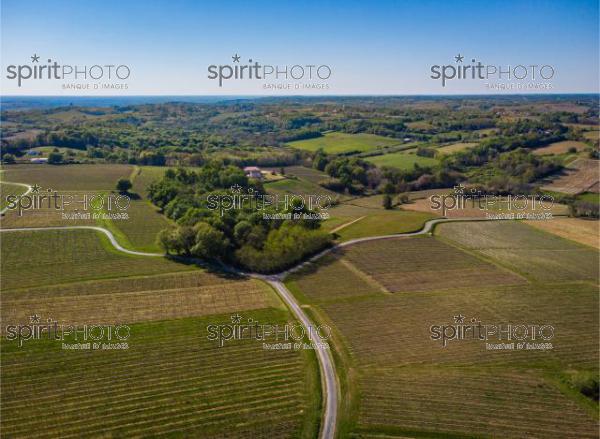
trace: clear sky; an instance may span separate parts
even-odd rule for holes
[[[490,65],[553,65],[552,92],[599,92],[599,9],[597,0],[443,1],[329,1],[325,0],[294,2],[274,1],[109,0],[93,1],[1,0],[2,95],[22,94],[79,95],[103,94],[160,95],[258,94],[276,95],[296,93],[264,90],[261,82],[245,80],[227,81],[223,87],[207,78],[209,65],[232,64],[232,56],[239,53],[243,63],[249,58],[269,65],[326,64],[333,70],[326,90],[305,90],[300,94],[439,94],[488,93],[480,80],[449,81],[446,87],[430,78],[432,65],[456,64],[455,55],[462,54],[468,63],[473,58]],[[90,91],[62,90],[64,80],[27,80],[18,88],[16,81],[6,79],[8,65],[32,64],[31,57],[38,54],[44,63],[48,58],[68,65],[125,64],[131,68],[126,90]]]

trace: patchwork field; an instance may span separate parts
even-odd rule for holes
[[[563,141],[559,142],[556,142],[544,147],[540,148],[534,150],[533,153],[537,155],[560,154],[568,152],[570,148],[574,148],[577,152],[585,150],[587,146],[584,142],[574,141]]]
[[[591,188],[597,187],[600,179],[600,162],[596,160],[580,158],[568,165],[564,175],[562,175],[550,183],[542,187],[542,189],[555,192],[559,192],[569,194],[577,194],[582,192],[591,191]]]
[[[536,281],[542,282],[591,280],[597,282],[599,265],[598,252],[589,247],[581,245],[555,235],[549,234],[520,222],[508,221],[493,222],[455,223],[441,224],[436,231],[440,236],[476,253],[489,258]]]
[[[382,205],[382,196],[378,195],[369,197],[347,200],[329,209],[330,219],[324,223],[323,227],[330,231],[338,229],[336,233],[340,241],[346,241],[352,239],[368,236],[383,235],[410,232],[420,230],[427,220],[435,217],[433,213],[411,212],[399,209],[385,210]]]
[[[538,203],[534,204],[530,198],[527,201],[517,200],[509,205],[507,197],[500,197],[496,200],[490,199],[487,206],[484,199],[480,200],[475,199],[469,200],[465,200],[463,208],[450,208],[456,205],[456,200],[452,198],[448,198],[444,201],[443,195],[453,195],[452,189],[447,189],[437,193],[438,197],[432,200],[430,195],[426,198],[421,198],[402,205],[402,209],[410,211],[423,212],[428,212],[438,216],[442,216],[443,211],[442,207],[445,202],[448,209],[445,209],[445,217],[450,218],[485,218],[489,215],[510,214],[540,215],[549,213],[553,215],[568,215],[569,209],[567,205],[547,202],[543,206]]]
[[[403,238],[366,242],[349,246],[307,266],[286,281],[290,289],[320,320],[334,327],[338,367],[346,371],[342,380],[342,394],[346,394],[341,435],[345,437],[487,437],[528,438],[597,437],[597,404],[584,396],[565,378],[571,374],[589,374],[597,379],[599,354],[596,338],[598,327],[598,256],[592,249],[519,223],[506,221],[451,223],[438,225],[434,237]],[[471,338],[448,341],[444,348],[441,341],[432,339],[431,325],[456,325],[457,316],[463,318],[462,325],[486,325],[553,325],[552,350],[488,350],[484,341]],[[520,252],[541,252],[539,257],[526,256]],[[506,251],[509,256],[497,257],[496,250]],[[499,343],[493,337],[488,343]]]
[[[383,147],[401,144],[402,140],[370,134],[352,134],[337,132],[330,132],[325,134],[321,137],[290,142],[287,144],[291,147],[314,152],[322,148],[327,154],[336,154],[354,151],[363,152],[374,150]]]
[[[596,220],[587,220],[579,218],[555,218],[548,221],[526,221],[527,224],[534,227],[570,240],[596,248],[600,248],[600,223]]]
[[[380,167],[386,166],[403,170],[411,170],[416,163],[420,166],[433,166],[437,164],[438,160],[434,158],[425,157],[419,156],[414,153],[398,152],[370,157],[364,159]]]
[[[478,143],[470,142],[472,143],[466,142],[459,142],[461,143],[457,143],[449,145],[444,146],[437,149],[438,153],[444,155],[451,154],[455,152],[461,151],[472,148],[478,145]]]
[[[25,288],[93,279],[146,275],[159,273],[191,270],[195,268],[159,257],[154,258],[125,255],[114,250],[104,235],[91,230],[51,230],[53,231],[2,232],[1,254],[2,258],[2,285],[4,290],[16,288]]]

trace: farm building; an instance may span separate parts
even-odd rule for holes
[[[48,159],[49,158],[36,157],[38,158],[34,158],[30,159],[31,163],[38,164],[47,163]]]
[[[244,171],[247,177],[257,179],[262,179],[262,173],[259,167],[253,166],[249,166],[244,168]]]

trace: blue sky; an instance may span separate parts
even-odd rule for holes
[[[429,77],[431,65],[455,64],[454,57],[459,54],[493,65],[553,65],[552,92],[598,92],[599,65],[599,14],[597,1],[412,1],[320,1],[287,2],[247,1],[209,2],[181,0],[157,1],[121,1],[1,0],[2,94],[197,94],[262,94],[273,95],[290,93],[264,90],[258,81],[230,81],[220,88],[216,81],[207,79],[207,67],[212,64],[231,64],[235,54],[271,65],[326,64],[333,68],[327,91],[308,91],[301,94],[450,94],[487,92],[481,81],[452,81],[445,87]],[[132,68],[127,90],[73,92],[61,89],[62,80],[29,80],[20,89],[14,80],[6,79],[8,65],[30,64],[33,53],[69,65],[126,64]]]

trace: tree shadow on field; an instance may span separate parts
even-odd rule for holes
[[[207,262],[196,258],[173,255],[165,255],[166,259],[188,266],[193,266],[199,268],[201,268],[207,272],[228,280],[241,280],[249,277],[236,272],[234,268]]]

